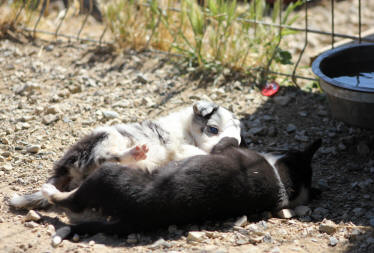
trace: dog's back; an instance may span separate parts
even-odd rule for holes
[[[293,200],[297,198],[303,188],[310,192],[311,170],[309,163],[305,168],[304,162],[290,162],[293,156],[305,156],[305,152],[287,154],[271,164],[266,157],[254,151],[238,148],[236,139],[224,138],[216,146],[213,150],[213,154],[206,156],[197,156],[180,161],[171,163],[164,167],[150,174],[145,172],[132,170],[116,164],[105,164],[84,182],[81,187],[67,198],[62,199],[56,194],[46,193],[51,202],[78,212],[88,208],[100,208],[105,215],[113,216],[119,221],[117,225],[106,224],[112,228],[118,226],[113,232],[124,233],[138,232],[172,224],[182,224],[214,219],[222,219],[245,214],[251,214],[267,210],[276,210],[291,205]],[[73,233],[84,233],[106,232],[108,227],[104,224],[98,225],[96,229],[87,231],[88,228],[92,229],[91,223],[84,223],[70,228]],[[317,143],[315,147],[321,144]]]

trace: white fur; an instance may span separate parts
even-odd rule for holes
[[[49,202],[51,202],[50,200],[53,195],[57,193],[61,193],[60,192],[54,185],[50,184],[46,183],[48,184],[43,184],[41,190],[42,193],[45,198],[48,199]]]
[[[127,166],[150,170],[163,165],[172,160],[179,160],[196,155],[203,155],[209,153],[214,146],[224,137],[232,137],[237,139],[240,144],[241,139],[240,136],[240,123],[231,112],[219,106],[217,112],[213,113],[207,123],[208,125],[217,126],[220,130],[219,135],[212,135],[201,131],[201,126],[193,121],[194,113],[192,106],[191,106],[152,121],[157,124],[165,131],[169,133],[169,142],[166,144],[162,144],[157,140],[144,137],[140,132],[151,131],[147,128],[139,129],[130,124],[119,124],[114,126],[100,127],[94,130],[95,133],[104,132],[108,134],[108,137],[95,147],[92,156],[97,159],[116,156],[121,158],[119,162]],[[129,153],[136,145],[141,145],[144,144],[148,145],[147,159],[139,161],[130,158]],[[121,134],[121,129],[131,134],[135,138],[129,138]]]
[[[259,154],[264,157],[268,163],[272,166],[274,173],[278,181],[279,191],[280,200],[281,200],[279,204],[279,208],[285,207],[289,205],[289,197],[287,193],[284,185],[282,181],[278,172],[278,170],[275,165],[277,161],[283,157],[285,155],[277,155],[261,153]]]

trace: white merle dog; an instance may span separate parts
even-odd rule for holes
[[[112,126],[99,127],[70,147],[64,155],[54,166],[54,173],[47,182],[61,191],[69,191],[79,186],[85,178],[98,168],[102,164],[109,161],[117,162],[130,168],[151,171],[157,167],[162,166],[170,161],[183,159],[190,156],[206,154],[224,137],[232,137],[241,142],[240,131],[240,122],[233,113],[211,102],[201,101],[191,106],[155,120],[146,120],[140,123],[119,124]],[[48,206],[48,202],[42,195],[40,191],[34,193],[21,196],[17,194],[11,198],[10,205],[17,208],[25,208],[29,209],[42,208]]]
[[[100,211],[102,215],[112,217],[111,221],[93,221],[80,223],[63,227],[59,229],[53,239],[55,243],[59,243],[62,239],[78,234],[93,234],[103,232],[124,235],[152,230],[173,224],[178,225],[235,217],[245,214],[255,214],[266,210],[273,211],[306,203],[313,195],[311,161],[314,154],[321,144],[320,139],[311,144],[303,151],[289,151],[282,155],[275,158],[248,149],[240,148],[236,139],[225,137],[214,147],[209,155],[200,155],[169,163],[150,173],[142,170],[134,170],[118,164],[110,163],[105,163],[87,178],[83,182],[80,187],[70,192],[61,192],[50,184],[43,185],[42,192],[49,202],[55,205],[66,208],[74,212],[80,212],[94,208]]]

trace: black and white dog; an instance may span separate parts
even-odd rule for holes
[[[117,162],[128,167],[151,171],[157,167],[163,166],[170,161],[179,160],[196,155],[208,154],[216,143],[224,137],[232,137],[241,142],[240,131],[240,122],[233,113],[211,102],[201,101],[193,105],[155,120],[149,120],[139,123],[120,124],[112,126],[100,127],[74,144],[54,166],[54,173],[47,182],[55,186],[61,191],[69,191],[79,186],[85,178],[98,168],[102,164],[109,161]],[[21,196],[17,194],[11,198],[10,205],[17,208],[23,208],[34,209],[48,206],[48,202],[40,192]]]
[[[66,208],[74,212],[81,212],[85,210],[94,208],[101,211],[103,215],[112,217],[112,222],[85,222],[75,225],[64,227],[57,231],[56,236],[64,238],[77,234],[113,233],[122,235],[151,230],[173,224],[183,224],[234,217],[245,214],[252,214],[267,210],[275,210],[300,205],[308,201],[312,190],[311,185],[312,175],[311,160],[315,151],[321,146],[321,140],[316,141],[303,151],[289,151],[282,156],[274,157],[239,147],[237,139],[225,137],[212,150],[210,155],[195,156],[179,161],[171,162],[165,166],[151,172],[130,169],[124,166],[113,163],[105,163],[85,180],[80,187],[70,192],[61,192],[49,183],[42,186],[42,192],[49,202],[55,205]]]

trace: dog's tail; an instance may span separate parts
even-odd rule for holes
[[[41,191],[36,192],[31,194],[21,195],[16,194],[10,199],[9,204],[11,206],[20,209],[41,209],[50,206],[47,199],[42,195]]]

